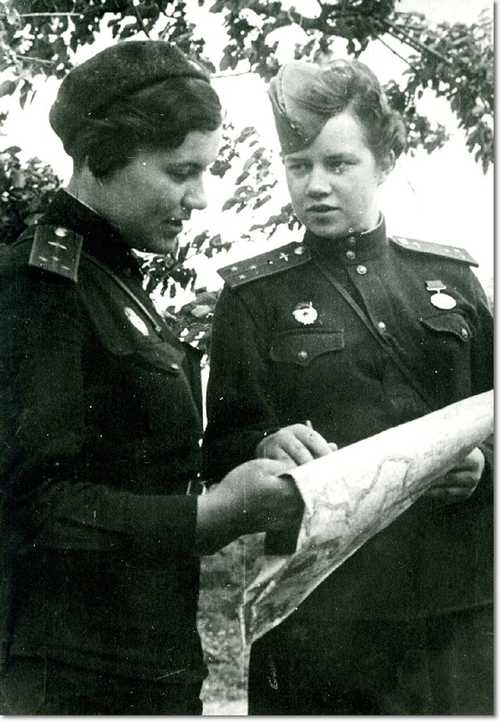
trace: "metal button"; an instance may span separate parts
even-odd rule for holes
[[[244,280],[246,278],[246,274],[240,274],[238,277],[239,280]]]
[[[308,358],[308,354],[307,351],[303,350],[301,350],[297,353],[297,357],[301,360],[305,360]]]
[[[66,237],[68,235],[68,231],[66,228],[62,227],[57,227],[54,231],[55,235],[62,238]]]
[[[238,266],[235,265],[230,268],[230,269],[232,272],[236,272],[238,270]]]
[[[171,363],[170,366],[171,369],[176,371],[180,370],[180,365],[177,363]]]
[[[356,268],[356,272],[360,275],[364,275],[368,272],[366,266],[362,265],[358,265]]]
[[[301,246],[297,246],[299,247],[295,248],[294,253],[298,255],[302,255],[304,252],[304,248]]]
[[[346,253],[346,257],[350,260],[354,260],[356,258],[356,254],[354,251],[350,250],[349,249]]]
[[[386,326],[385,322],[381,321],[377,323],[377,326],[380,332],[383,333],[387,330],[387,326]]]
[[[464,339],[467,339],[469,336],[469,334],[466,328],[463,327],[461,330],[461,334]]]

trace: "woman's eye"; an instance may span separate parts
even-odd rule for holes
[[[175,180],[181,181],[186,180],[194,175],[196,171],[191,168],[170,168],[168,171],[168,175]]]
[[[330,170],[336,174],[340,175],[344,173],[348,170],[350,164],[348,162],[344,161],[339,161],[332,163],[330,166]]]
[[[298,163],[287,166],[289,171],[293,173],[299,174],[303,174],[307,172],[309,166],[305,163]]]

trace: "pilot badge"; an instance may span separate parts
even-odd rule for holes
[[[145,336],[149,336],[149,330],[147,325],[143,319],[131,308],[125,306],[124,312],[128,319],[141,334]]]
[[[441,292],[446,289],[446,285],[441,280],[428,280],[430,281],[425,281],[427,290],[432,293],[430,300],[433,305],[438,308],[444,310],[451,310],[457,305],[456,301],[451,295]]]
[[[303,325],[310,325],[314,323],[318,318],[318,314],[317,310],[313,307],[312,302],[307,303],[304,302],[297,304],[293,312],[293,316],[297,322]]]

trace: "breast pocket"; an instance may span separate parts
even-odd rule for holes
[[[459,346],[470,342],[473,336],[472,329],[466,318],[460,313],[454,313],[449,312],[445,313],[435,314],[421,319],[423,326],[434,334],[436,338],[440,338],[445,343],[453,343],[459,340]]]
[[[468,319],[462,314],[458,312],[444,312],[421,318],[424,331],[425,365],[427,373],[428,383],[432,385],[435,393],[442,403],[450,403],[470,394],[472,373],[471,368],[471,342],[474,336],[473,327]]]
[[[270,357],[274,362],[290,364],[301,366],[308,366],[321,356],[325,354],[339,352],[345,347],[344,330],[340,329],[332,331],[312,331],[308,330],[300,331],[286,331],[277,335],[274,339],[270,349]]]

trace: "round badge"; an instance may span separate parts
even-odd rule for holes
[[[448,310],[455,308],[456,304],[456,300],[451,296],[445,293],[439,292],[433,294],[430,299],[432,304],[439,309]]]
[[[318,317],[318,312],[313,306],[311,302],[307,303],[299,303],[296,307],[292,314],[296,321],[303,325],[310,325],[314,324]]]

